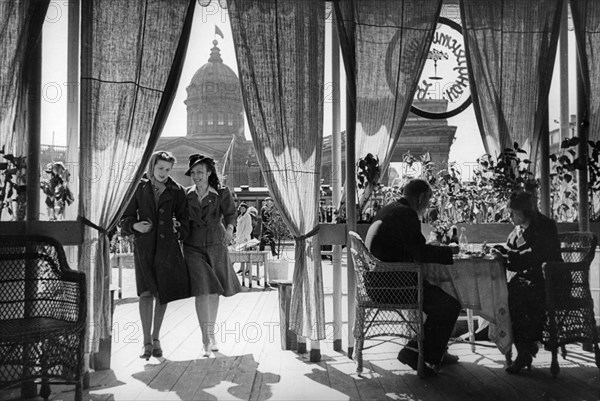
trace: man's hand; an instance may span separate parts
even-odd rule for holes
[[[450,244],[449,247],[451,248],[453,256],[459,253],[460,252],[460,248],[459,245],[454,244]]]

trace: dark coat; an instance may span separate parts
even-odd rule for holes
[[[187,198],[189,214],[189,234],[184,243],[203,248],[209,245],[222,244],[225,234],[225,227],[230,224],[235,228],[237,216],[234,200],[228,188],[221,188],[215,193],[211,191],[202,199],[202,204],[198,201],[198,197],[195,190],[195,185],[185,189]]]
[[[406,200],[402,198],[399,200],[391,203],[382,208],[376,215],[373,222],[382,221],[381,225],[371,244],[371,253],[380,260],[386,262],[432,262],[444,264],[453,264],[452,248],[426,244],[426,240],[421,231],[421,224],[417,212],[411,208]]]
[[[165,183],[166,188],[160,197],[157,205],[150,180],[144,177],[138,186],[133,198],[126,209],[121,220],[122,232],[126,235],[135,235],[134,255],[135,261],[137,291],[139,296],[143,291],[148,291],[159,299],[160,303],[164,304],[173,300],[186,298],[190,296],[189,280],[186,267],[178,240],[185,240],[188,232],[188,212],[186,202],[185,189],[169,177]],[[135,223],[142,220],[151,221],[152,229],[147,233],[142,234],[132,229]],[[173,216],[182,224],[176,234],[173,229]]]
[[[507,239],[508,253],[508,269],[517,273],[515,277],[520,277],[535,281],[539,283],[543,283],[542,264],[548,261],[561,261],[560,243],[556,224],[553,220],[538,212],[537,212],[533,218],[529,226],[524,230],[523,234],[524,244],[517,244],[517,229],[513,230]]]
[[[208,193],[200,203],[195,185],[186,189],[187,202],[189,215],[189,234],[184,242],[184,253],[191,279],[191,291],[193,296],[216,294],[231,296],[241,291],[240,283],[230,261],[227,244],[224,243],[225,237],[225,226],[230,224],[235,226],[236,220],[236,210],[233,198],[229,189],[225,187],[217,190],[210,188]]]

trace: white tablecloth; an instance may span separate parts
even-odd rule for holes
[[[445,265],[429,263],[424,265],[424,278],[430,283],[439,287],[457,299],[463,307],[476,311],[489,322],[489,337],[497,346],[500,351],[504,354],[511,350],[512,338],[511,320],[508,305],[508,294],[505,270],[500,260],[484,258],[471,258],[469,259],[455,259],[453,265]]]

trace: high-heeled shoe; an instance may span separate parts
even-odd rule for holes
[[[163,353],[160,342],[158,339],[154,339],[153,341],[153,345],[152,356],[158,358],[162,357],[163,355]]]
[[[152,355],[153,353],[153,345],[150,343],[145,343],[143,348],[144,352],[139,356],[141,359],[145,359],[148,361]]]
[[[215,352],[219,351],[219,346],[215,338],[211,338],[209,343],[210,349],[211,351]]]
[[[211,353],[210,344],[203,344],[203,357],[210,357]]]

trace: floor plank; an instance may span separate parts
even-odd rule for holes
[[[450,346],[451,352],[460,356],[460,364],[444,367],[439,377],[420,379],[416,373],[396,359],[400,344],[384,344],[364,351],[364,374],[358,378],[354,361],[348,358],[346,297],[343,304],[342,351],[333,350],[332,330],[327,331],[328,338],[320,342],[321,362],[309,362],[309,355],[280,349],[278,290],[258,287],[229,298],[221,298],[218,317],[220,350],[209,358],[202,357],[202,342],[193,299],[182,300],[169,304],[161,332],[164,358],[139,359],[142,344],[137,299],[134,287],[123,288],[124,298],[117,303],[114,315],[111,370],[91,372],[91,388],[86,391],[86,401],[177,400],[357,400],[423,401],[504,400],[600,400],[600,371],[595,365],[593,353],[582,351],[580,345],[568,345],[568,359],[558,358],[562,370],[556,379],[550,375],[550,353],[542,349],[534,360],[532,371],[510,376],[504,370],[504,358],[496,348],[477,347],[476,352],[471,352],[469,345],[457,343]],[[51,401],[72,401],[74,396],[73,386],[52,386]],[[21,399],[17,390],[0,391],[0,401]],[[323,261],[325,286],[330,292],[331,263]],[[327,322],[333,322],[331,296],[326,294],[325,313]],[[134,283],[132,270],[123,272],[130,275],[123,283]],[[41,401],[39,397],[30,401]]]

